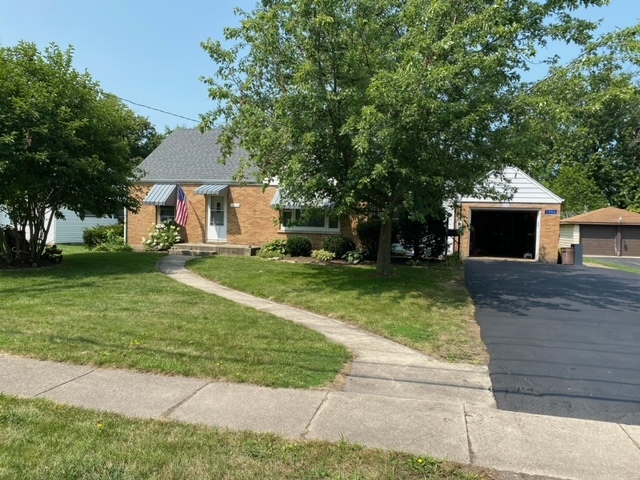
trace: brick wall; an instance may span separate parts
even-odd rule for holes
[[[295,235],[308,236],[312,241],[314,250],[321,248],[323,234],[291,233],[279,232],[278,212],[270,206],[277,189],[276,187],[269,187],[263,191],[261,186],[230,186],[227,198],[227,244],[248,245],[258,246],[276,239]],[[180,232],[185,243],[203,243],[207,241],[207,196],[194,194],[195,190],[202,185],[181,185],[186,194],[189,211],[187,227]],[[129,212],[127,220],[127,242],[134,247],[140,246],[142,237],[147,237],[152,224],[157,222],[157,206],[143,205],[137,214]],[[341,219],[341,231],[343,235],[353,238],[350,219]],[[153,185],[144,185],[139,190],[139,197],[144,199]]]
[[[556,263],[557,259],[559,242],[561,209],[561,205],[537,204],[510,204],[508,211],[523,210],[533,210],[540,211],[539,253],[539,261],[549,263]],[[462,205],[461,212],[465,227],[464,232],[460,239],[461,253],[463,257],[469,256],[469,235],[468,224],[470,217],[470,211],[473,209],[487,209],[493,206],[489,203],[471,203]],[[553,215],[546,215],[544,210],[557,210],[557,214]],[[499,204],[495,209],[507,210]]]

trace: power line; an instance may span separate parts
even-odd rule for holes
[[[177,114],[153,107],[135,102],[121,97],[112,93],[108,93],[108,94],[120,100],[134,105],[152,110],[179,118],[191,121],[191,122],[200,123],[200,121],[195,119],[190,118],[182,115]]]

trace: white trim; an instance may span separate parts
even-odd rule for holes
[[[326,211],[324,214],[325,227],[299,226],[285,226],[280,222],[279,232],[284,233],[294,233],[327,234],[340,234],[340,217],[337,216],[338,227],[334,228],[329,228],[330,216]],[[292,220],[295,221],[296,212],[302,210],[299,208],[283,208],[280,212],[280,220],[282,219],[282,215],[285,211],[292,212]]]
[[[534,258],[537,263],[539,261],[540,249],[540,239],[541,229],[542,211],[540,208],[537,213],[536,228],[536,233],[535,254]]]

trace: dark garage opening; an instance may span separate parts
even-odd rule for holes
[[[473,210],[471,217],[470,248],[469,256],[483,256],[517,258],[535,258],[536,252],[536,239],[537,211],[525,211],[521,210],[505,211]]]

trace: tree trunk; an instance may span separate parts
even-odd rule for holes
[[[376,274],[382,276],[387,276],[391,274],[391,262],[392,220],[389,218],[383,218],[383,222],[380,229],[380,233],[378,251],[376,266]]]

